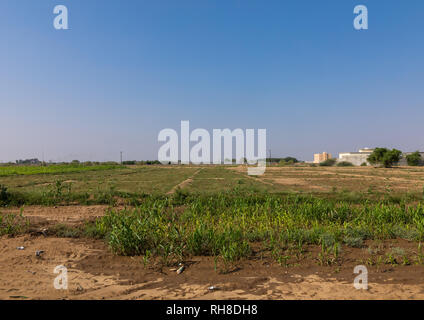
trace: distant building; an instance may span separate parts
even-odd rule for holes
[[[366,162],[367,165],[371,165],[370,164],[367,159],[371,155],[374,150],[375,149],[366,148],[362,149],[361,149],[357,152],[340,153],[339,155],[338,162],[346,161],[351,163],[354,165],[359,166]],[[414,152],[403,152],[400,161],[395,165],[404,166],[408,166],[406,156],[411,154]],[[424,165],[424,152],[419,152],[422,160],[421,161],[419,165]]]
[[[39,165],[41,162],[36,158],[32,159],[18,160],[16,160],[16,164],[23,165]]]
[[[359,152],[354,152],[340,153],[339,156],[338,162],[340,162],[344,161],[352,163],[354,165],[359,166],[365,163],[369,166],[368,157],[373,153],[374,149],[367,148],[363,148],[358,151]]]
[[[327,160],[332,158],[332,155],[326,152],[324,152],[320,154],[314,154],[314,161],[312,162],[316,163],[320,163]]]
[[[397,164],[401,166],[406,166],[408,165],[407,161],[406,156],[411,154],[414,152],[406,152],[402,154],[402,158],[400,160]],[[419,164],[420,166],[424,165],[424,152],[419,152],[420,156],[421,156],[421,160]]]

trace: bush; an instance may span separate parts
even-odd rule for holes
[[[336,159],[328,159],[324,161],[319,164],[321,166],[332,166],[336,163]]]
[[[422,161],[422,159],[420,153],[417,151],[413,153],[406,156],[406,159],[409,166],[419,166]]]
[[[299,160],[293,157],[287,157],[282,159],[280,159],[286,162],[294,163],[298,163],[299,161]]]
[[[347,246],[357,248],[361,248],[363,245],[363,240],[361,237],[357,237],[347,236],[344,238],[344,242]]]
[[[22,215],[22,210],[21,213],[18,215],[10,213],[4,215],[0,215],[0,236],[6,235],[15,236],[19,234],[23,233],[27,231],[29,226],[29,220]]]
[[[360,165],[363,166],[367,166],[367,164],[368,163],[364,162]]]
[[[386,168],[388,168],[399,161],[401,157],[402,152],[400,150],[394,149],[390,150],[386,148],[376,148],[371,155],[367,159],[371,164],[376,165],[380,165]]]
[[[280,160],[279,163],[280,166],[293,165],[295,162],[292,160],[287,161],[283,160]]]
[[[8,191],[6,186],[0,184],[0,205],[5,205],[9,204],[10,200],[10,195]]]
[[[336,164],[338,165],[336,166],[341,167],[349,167],[354,165],[350,162],[346,161],[343,161]]]

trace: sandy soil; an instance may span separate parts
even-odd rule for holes
[[[211,258],[200,257],[186,262],[186,270],[178,275],[173,267],[145,267],[141,257],[121,257],[111,254],[102,241],[82,239],[65,239],[27,235],[14,238],[3,237],[0,241],[0,299],[424,299],[424,268],[417,266],[373,268],[369,269],[369,290],[358,290],[353,287],[353,264],[347,263],[340,267],[321,267],[310,265],[286,268],[266,261],[245,261],[240,264],[240,268],[226,274],[214,270],[214,264]],[[53,271],[58,264],[68,267],[68,290],[56,290],[52,284],[57,276]],[[35,256],[36,249],[46,251],[40,258]],[[207,290],[210,286],[218,287],[215,291]],[[25,250],[18,250],[17,246],[24,246]]]
[[[45,221],[49,224],[59,223],[76,224],[88,220],[103,216],[108,207],[108,206],[103,205],[83,206],[77,205],[75,206],[58,206],[54,207],[34,206],[23,207],[22,210],[24,216],[29,218],[32,221]],[[19,214],[21,210],[20,208],[9,208],[7,209],[2,209],[0,213],[10,213]]]
[[[6,236],[0,237],[0,299],[424,299],[424,268],[418,265],[404,266],[381,265],[376,267],[368,267],[369,275],[369,290],[356,290],[353,286],[353,281],[356,276],[353,271],[359,260],[367,258],[367,251],[363,249],[343,248],[343,260],[340,265],[328,266],[319,266],[315,258],[318,254],[319,248],[307,248],[307,258],[299,264],[294,263],[289,267],[284,267],[275,263],[272,259],[258,257],[238,263],[229,273],[222,273],[220,266],[215,270],[213,257],[195,257],[185,263],[186,269],[180,275],[175,272],[176,266],[161,266],[156,262],[145,267],[142,257],[124,257],[113,255],[103,241],[87,239],[67,239],[50,236],[44,236],[39,232],[12,238]],[[56,223],[75,224],[103,215],[107,206],[69,206],[56,208],[38,207],[26,207],[23,212],[36,226],[48,228]],[[68,290],[54,290],[53,281],[58,275],[53,272],[55,267],[64,264],[68,269]],[[387,247],[398,246],[413,254],[418,244],[405,241],[394,243],[380,244]],[[37,250],[46,251],[39,258],[34,254]],[[18,213],[20,209],[14,208],[6,211]],[[217,290],[207,290],[211,286],[216,286]],[[22,246],[26,249],[18,250]]]

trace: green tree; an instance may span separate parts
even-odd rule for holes
[[[406,159],[409,166],[417,166],[421,163],[422,159],[420,153],[417,151],[413,153],[406,156]]]
[[[376,148],[371,155],[367,159],[371,164],[376,165],[380,165],[386,168],[391,167],[391,166],[399,161],[401,157],[402,152],[400,150],[394,149],[390,150],[386,148]]]
[[[335,165],[335,164],[337,160],[332,158],[328,159],[324,161],[319,163],[320,166],[331,166]]]
[[[350,162],[346,161],[341,161],[343,162],[338,162],[337,165],[339,167],[347,167],[352,166],[354,165]]]
[[[285,161],[285,162],[294,163],[298,163],[299,161],[299,160],[293,157],[288,157],[281,159]]]

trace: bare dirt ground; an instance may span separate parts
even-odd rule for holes
[[[422,192],[424,185],[424,170],[419,167],[404,167],[384,168],[362,167],[328,167],[275,166],[271,167],[267,167],[264,175],[255,177],[249,177],[257,181],[274,186],[274,189],[313,192],[329,192],[334,188],[345,189],[351,191],[359,191],[366,192],[371,188],[379,190],[387,190],[388,187],[393,191],[401,193],[410,192]],[[241,165],[228,168],[231,170],[246,175],[247,170],[245,166]]]
[[[186,270],[178,275],[172,267],[145,267],[141,257],[120,257],[112,254],[101,240],[67,239],[26,235],[14,238],[2,237],[0,243],[0,299],[424,299],[424,268],[417,266],[384,266],[379,269],[369,268],[369,290],[358,290],[353,287],[353,264],[348,261],[341,267],[322,267],[309,263],[296,267],[286,268],[268,261],[252,260],[241,262],[233,272],[223,274],[214,270],[213,258],[199,257],[186,262]],[[53,284],[54,280],[58,275],[53,272],[57,265],[65,265],[68,269],[68,290],[55,290]],[[35,250],[45,250],[41,258],[35,256]],[[17,250],[17,246],[24,246],[25,250]],[[217,290],[209,290],[209,286],[216,286]]]
[[[5,236],[0,238],[0,299],[424,299],[424,267],[415,265],[407,266],[383,264],[379,266],[368,267],[369,275],[369,290],[355,290],[353,283],[355,276],[353,270],[358,261],[367,257],[366,249],[343,248],[343,260],[340,265],[328,266],[320,266],[315,259],[320,248],[310,247],[303,262],[286,267],[280,265],[269,259],[260,257],[239,262],[227,273],[223,273],[219,265],[215,268],[213,257],[195,257],[185,263],[186,268],[183,273],[177,274],[173,266],[165,266],[155,263],[145,266],[142,257],[125,257],[113,255],[102,240],[60,238],[38,234],[27,234],[13,238]],[[102,206],[71,206],[54,208],[40,207],[26,207],[23,214],[39,225],[50,226],[58,222],[73,225],[102,215],[108,207]],[[55,267],[63,264],[68,270],[68,290],[56,290],[53,285],[54,280],[58,275],[53,272]],[[399,241],[386,246],[400,246],[412,252],[416,249],[416,244],[405,241]],[[40,258],[34,254],[37,250],[45,251]],[[9,209],[8,212],[19,212],[19,209]],[[215,286],[218,290],[209,290],[209,286]],[[22,246],[26,249],[18,250]]]
[[[103,205],[83,206],[78,205],[74,206],[58,206],[54,207],[36,206],[32,206],[22,207],[23,215],[31,220],[29,221],[45,221],[49,224],[57,223],[76,224],[103,216],[108,207],[109,206]],[[21,208],[10,208],[1,210],[2,213],[7,213],[20,214]]]

